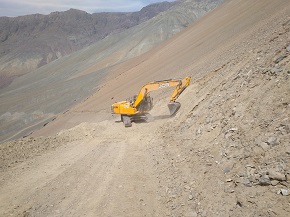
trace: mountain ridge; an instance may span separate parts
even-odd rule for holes
[[[15,76],[19,76],[44,65],[54,60],[65,56],[90,45],[104,38],[108,35],[118,33],[130,28],[143,22],[170,8],[179,2],[162,2],[146,6],[137,12],[106,12],[90,14],[84,11],[73,9],[63,12],[53,12],[48,15],[35,14],[17,17],[0,17],[0,52],[0,76],[2,76],[2,84],[1,86],[7,86]]]

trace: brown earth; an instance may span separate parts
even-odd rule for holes
[[[158,47],[143,55],[116,67],[106,79],[99,91],[80,104],[63,114],[29,137],[1,144],[0,216],[288,216],[290,211],[290,121],[290,2],[286,0],[273,1],[269,0],[232,0],[226,2],[207,16]],[[166,105],[169,91],[154,93],[155,107],[151,113],[152,117],[148,123],[134,123],[132,128],[124,128],[118,117],[111,115],[109,107],[112,102],[122,100],[137,92],[141,85],[148,81],[182,76],[192,75],[192,83],[179,98],[182,107],[175,117],[169,117]]]

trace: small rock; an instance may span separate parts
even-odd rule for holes
[[[274,170],[275,169],[270,169],[268,172],[270,180],[271,179],[281,181],[286,181],[286,176],[283,174]]]
[[[290,52],[290,46],[289,44],[286,48],[287,51]]]
[[[283,71],[283,69],[279,67],[275,67],[271,69],[271,74],[274,75],[275,75]]]
[[[238,128],[231,128],[227,131],[229,132],[233,132],[238,130]]]
[[[275,185],[279,184],[279,181],[275,180],[271,180],[271,185],[273,186],[277,186]]]
[[[241,201],[239,200],[237,200],[236,204],[240,207],[242,207],[243,206]]]
[[[281,189],[280,191],[283,196],[289,196],[289,190],[287,189]]]
[[[270,137],[266,143],[269,145],[274,146],[281,144],[280,143],[279,139],[275,137]]]
[[[252,187],[253,185],[250,181],[249,179],[245,179],[242,181],[242,185],[243,184],[247,187]]]
[[[193,198],[193,195],[190,194],[188,197],[189,200],[193,200],[194,196]]]
[[[271,184],[271,183],[270,179],[268,175],[264,175],[260,177],[259,181],[259,185],[264,186],[272,185]]]
[[[228,167],[225,167],[227,168],[223,168],[225,169],[223,170],[225,174],[230,172],[232,170]]]

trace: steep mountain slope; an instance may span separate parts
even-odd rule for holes
[[[99,13],[89,14],[83,11],[73,9],[63,12],[54,12],[48,15],[43,15],[37,14],[18,17],[0,17],[0,62],[1,66],[0,71],[0,87],[7,85],[12,81],[15,76],[22,75],[46,64],[90,45],[104,38],[108,35],[120,32],[150,19],[160,13],[167,10],[173,6],[178,4],[178,2],[163,2],[150,5],[137,12],[129,13]]]
[[[12,136],[17,132],[17,136],[22,136],[27,134],[26,128],[40,121],[44,124],[47,120],[52,118],[57,113],[63,112],[75,103],[79,102],[98,89],[99,83],[103,77],[110,73],[111,67],[128,59],[141,54],[149,50],[163,41],[167,39],[204,14],[214,7],[222,1],[213,0],[201,1],[192,0],[188,1],[181,1],[178,5],[148,21],[121,33],[117,34],[111,35],[100,41],[69,56],[60,59],[16,79],[11,85],[1,90],[0,115],[0,119],[3,123],[0,127],[0,139],[8,138]]]
[[[98,91],[87,99],[57,118],[30,137],[4,143],[0,145],[1,160],[0,201],[0,213],[5,216],[12,215],[37,216],[180,216],[202,217],[229,216],[289,216],[290,170],[290,128],[289,124],[290,106],[290,2],[286,0],[242,0],[230,0],[188,28],[154,49],[138,57],[115,66]],[[124,128],[118,117],[110,116],[109,105],[116,100],[121,100],[135,93],[144,82],[179,76],[192,75],[192,83],[179,98],[182,107],[175,117],[169,118],[166,106],[168,95],[164,93],[156,94],[151,123],[135,123],[132,128]],[[70,124],[78,126],[67,129]]]

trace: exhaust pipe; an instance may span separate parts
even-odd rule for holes
[[[172,101],[168,103],[168,107],[170,112],[170,116],[171,116],[175,115],[180,108],[181,106],[182,105],[178,102],[177,102]]]

